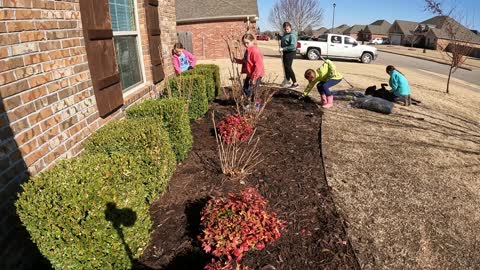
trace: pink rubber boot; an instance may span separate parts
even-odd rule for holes
[[[321,97],[321,103],[322,107],[326,105],[328,103],[327,96],[324,94],[322,94]]]
[[[328,96],[326,97],[327,101],[326,104],[321,107],[325,108],[329,108],[333,107],[333,95]]]

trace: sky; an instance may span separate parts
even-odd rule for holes
[[[335,12],[335,26],[343,24],[347,24],[351,26],[355,24],[369,24],[379,19],[384,19],[392,23],[397,19],[411,21],[420,22],[425,20],[434,16],[431,13],[424,11],[425,4],[425,0],[324,0],[318,0],[324,11],[324,21],[319,25],[330,29],[332,25],[333,9],[333,3],[336,3]],[[450,9],[453,5],[457,6],[457,11],[463,13],[471,29],[475,29],[480,30],[480,0],[442,0],[444,9]],[[276,0],[257,0],[259,11],[259,20],[258,24],[261,31],[273,29],[268,21],[268,19],[271,7],[278,1]]]

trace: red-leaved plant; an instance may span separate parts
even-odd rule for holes
[[[243,116],[238,114],[233,114],[235,115],[230,115],[225,117],[218,125],[219,133],[224,143],[228,144],[235,143],[239,141],[243,142],[252,134],[253,130],[252,126],[248,123],[247,119]]]
[[[202,211],[201,222],[203,229],[203,234],[198,238],[202,241],[202,246],[206,253],[211,253],[220,258],[225,258],[229,261],[235,259],[238,263],[246,252],[253,249],[262,250],[266,244],[272,243],[280,237],[280,230],[285,226],[285,222],[278,219],[275,213],[266,211],[267,201],[253,188],[247,188],[240,194],[229,194],[229,198],[212,198]]]
[[[244,265],[237,264],[235,268],[232,266],[231,262],[216,261],[212,259],[212,262],[207,265],[204,269],[207,270],[253,270],[253,269],[247,266],[242,266]]]

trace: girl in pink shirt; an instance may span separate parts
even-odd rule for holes
[[[175,71],[175,72],[178,76],[182,72],[194,68],[196,63],[196,59],[194,55],[186,50],[184,48],[182,43],[176,43],[172,51],[172,61]]]

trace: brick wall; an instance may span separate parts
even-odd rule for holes
[[[122,117],[124,109],[131,104],[155,96],[161,89],[161,83],[153,88],[143,0],[137,0],[140,35],[144,66],[145,82],[139,87],[124,94],[126,106],[105,119],[99,117],[93,92],[84,43],[78,0],[57,1],[51,0],[0,0],[0,170],[0,269],[29,269],[38,256],[25,231],[20,225],[15,213],[13,202],[22,182],[29,177],[53,166],[59,159],[75,157],[83,150],[82,143],[97,129],[109,121]],[[160,12],[165,72],[168,76],[173,73],[170,57],[170,49],[176,41],[175,8],[175,0],[160,0]]]
[[[368,40],[371,40],[377,38],[388,38],[388,35],[378,34],[368,34]]]
[[[226,44],[223,37],[233,37],[236,39],[240,39],[247,31],[247,25],[246,21],[228,21],[210,22],[191,24],[185,24],[177,25],[177,31],[187,31],[192,32],[193,54],[199,59],[209,59],[228,58],[228,52]],[[250,32],[256,36],[256,23],[250,23]]]

